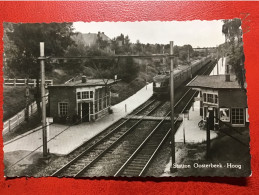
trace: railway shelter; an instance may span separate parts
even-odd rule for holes
[[[77,81],[71,81],[67,83],[63,84],[55,85],[49,87],[49,116],[53,117],[53,121],[59,123],[63,123],[67,122],[69,123],[82,122],[86,122],[95,121],[101,118],[110,112],[111,102],[111,85],[118,82],[114,80],[100,79],[87,79],[86,76],[82,76],[82,79]]]
[[[200,99],[199,97],[201,114],[203,121],[205,121],[209,109],[213,111],[214,123],[214,127],[221,126],[225,124],[234,127],[243,127],[248,125],[248,108],[247,101],[246,90],[241,87],[236,79],[235,75],[216,75],[208,76],[198,75],[191,81],[186,85],[189,87],[200,92]]]

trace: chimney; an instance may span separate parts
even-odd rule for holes
[[[86,83],[87,81],[86,76],[82,76],[82,83]]]
[[[226,82],[230,82],[230,74],[226,74],[225,76],[225,80]]]
[[[226,65],[226,69],[225,80],[226,82],[230,82],[230,78],[229,69],[229,65]]]

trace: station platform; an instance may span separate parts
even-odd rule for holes
[[[152,83],[149,84],[127,99],[111,107],[113,111],[113,114],[109,114],[95,122],[88,122],[82,123],[78,125],[70,126],[58,124],[53,124],[49,126],[48,137],[48,146],[49,152],[59,155],[65,155],[69,153],[91,138],[99,133],[104,130],[112,124],[126,116],[143,103],[151,97],[153,93]],[[42,131],[36,131],[34,129],[9,141],[4,143],[4,148],[3,148],[5,155],[9,153],[13,153],[12,155],[18,151],[33,151],[40,146],[40,148],[34,152],[42,152],[42,135]],[[36,128],[37,130],[40,126]]]

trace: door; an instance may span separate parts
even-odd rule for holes
[[[82,118],[81,113],[81,103],[78,103],[78,117],[81,119]]]
[[[89,110],[89,103],[82,103],[82,121],[85,122],[89,122],[89,118],[90,116],[89,113],[90,115]]]

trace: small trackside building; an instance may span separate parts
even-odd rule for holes
[[[113,80],[101,79],[87,79],[83,75],[82,80],[69,82],[64,84],[49,86],[49,116],[53,118],[54,122],[60,123],[64,123],[66,122],[70,123],[83,122],[88,122],[97,120],[104,116],[110,112],[111,100],[111,85],[117,82]]]
[[[247,101],[246,90],[240,87],[234,75],[222,75],[204,76],[198,75],[191,81],[186,85],[191,88],[200,92],[200,104],[201,114],[205,122],[207,114],[209,108],[213,109],[214,117],[214,125],[219,127],[219,120],[233,127],[243,127],[247,125],[249,121],[248,120],[248,108]]]

